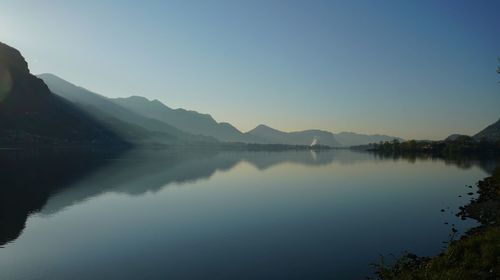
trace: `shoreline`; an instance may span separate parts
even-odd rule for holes
[[[202,149],[225,150],[259,151],[276,151],[299,150],[310,150],[314,151],[327,150],[346,149],[339,147],[333,147],[322,145],[317,145],[313,146],[305,145],[277,144],[242,143],[236,142],[231,143],[189,143],[183,144],[143,143],[132,143],[128,145],[96,144],[56,145],[24,145],[0,146],[0,150],[90,150],[109,149],[118,150],[141,149],[161,150],[178,149]]]
[[[470,218],[476,220],[480,225],[469,230],[459,239],[450,242],[447,247],[441,254],[431,257],[420,257],[409,252],[398,258],[393,265],[387,266],[382,262],[376,266],[378,279],[387,280],[407,280],[430,279],[434,280],[457,279],[480,279],[489,280],[500,279],[500,166],[491,175],[477,182],[479,196],[460,208],[456,216],[462,219]]]

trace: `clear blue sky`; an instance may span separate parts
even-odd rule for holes
[[[42,1],[2,0],[0,4],[0,40],[19,49],[27,59],[33,73],[54,73],[74,83],[110,97],[137,95],[160,100],[172,107],[181,107],[212,114],[217,121],[228,121],[245,131],[263,123],[286,131],[317,128],[338,132],[343,131],[391,134],[405,138],[438,139],[453,133],[471,134],[500,118],[500,76],[495,73],[500,49],[500,1],[274,1],[270,0],[130,1],[62,1],[58,0]]]

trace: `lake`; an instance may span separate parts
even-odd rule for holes
[[[346,150],[266,152],[179,150],[140,150],[121,153],[73,152],[4,151],[0,153],[0,175],[3,180],[0,195],[0,279],[308,279],[363,279],[373,273],[372,263],[378,263],[383,255],[386,262],[392,261],[391,254],[400,255],[406,250],[421,255],[438,254],[449,239],[453,223],[460,234],[476,224],[470,220],[463,221],[453,215],[473,197],[466,193],[475,191],[475,182],[489,174],[495,162],[471,160],[450,161],[428,158],[385,158],[373,154]]]

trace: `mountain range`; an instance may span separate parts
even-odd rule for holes
[[[19,51],[0,42],[0,143],[8,145],[30,143],[75,144],[163,144],[172,145],[201,144],[205,145],[227,142],[270,144],[305,145],[319,144],[334,147],[348,147],[384,141],[403,140],[397,137],[382,135],[370,135],[347,132],[334,133],[315,129],[291,132],[285,132],[262,124],[247,132],[242,132],[228,122],[218,122],[210,115],[184,109],[173,109],[157,100],[149,100],[145,97],[135,96],[124,98],[110,98],[78,86],[52,74],[42,74],[37,77],[31,74],[27,63]],[[476,139],[496,140],[500,138],[500,120],[473,136]]]
[[[162,132],[185,139],[187,135],[209,137],[205,139],[216,139],[222,142],[233,142],[267,144],[309,145],[315,141],[320,144],[335,147],[345,147],[383,141],[388,141],[401,138],[383,135],[368,135],[345,132],[337,134],[321,130],[309,130],[293,132],[284,132],[262,124],[247,132],[242,132],[227,122],[218,122],[210,115],[184,109],[173,109],[157,100],[149,100],[145,97],[135,96],[124,98],[109,98],[73,84],[53,74],[41,74],[37,76],[45,81],[52,92],[78,105],[83,109],[96,115],[101,119],[109,123],[106,118],[100,117],[104,112],[120,121],[133,124],[151,131]],[[125,131],[136,131],[126,127]],[[124,131],[119,131],[123,135]]]
[[[262,124],[249,131],[247,134],[255,137],[260,139],[264,139],[264,143],[270,144],[281,143],[293,145],[310,145],[314,143],[336,147],[340,146],[340,143],[335,139],[334,135],[330,132],[318,130],[309,130],[294,132],[286,132],[280,131]]]
[[[51,74],[42,74],[38,76],[44,81],[53,93],[71,102],[77,106],[82,110],[92,115],[122,137],[134,143],[138,143],[142,144],[147,143],[176,144],[188,143],[217,142],[212,138],[193,135],[180,130],[164,122],[154,119],[148,118],[125,108],[117,104],[108,98],[73,84]]]
[[[127,98],[116,98],[110,100],[120,106],[145,117],[161,121],[169,124],[179,129],[189,133],[203,135],[213,137],[224,142],[259,142],[258,139],[253,139],[244,134],[229,123],[218,123],[208,114],[202,114],[195,111],[190,111],[183,109],[173,109],[169,107],[157,100],[150,101],[144,97],[136,96],[132,96]]]

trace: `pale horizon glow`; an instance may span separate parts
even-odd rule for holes
[[[19,49],[28,62],[32,74],[52,73],[70,82],[109,97],[143,96],[149,99],[158,99],[171,108],[182,108],[210,114],[219,122],[228,122],[245,133],[261,123],[286,132],[318,128],[336,133],[344,131],[372,134],[385,134],[410,139],[442,139],[453,133],[472,135],[500,118],[500,77],[495,71],[500,50],[500,19],[497,14],[500,4],[496,1],[471,2],[467,1],[287,1],[285,5],[282,1],[152,1],[148,2],[122,1],[118,4],[113,1],[7,1],[0,3],[0,41]]]

